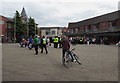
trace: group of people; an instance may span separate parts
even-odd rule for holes
[[[62,48],[62,38],[64,38],[59,36],[51,37],[44,37],[46,36],[40,37],[36,35],[34,38],[30,37],[28,39],[26,38],[22,39],[21,43],[20,41],[20,46],[22,47],[29,48],[30,49],[35,48],[35,53],[37,56],[38,52],[38,48],[41,48],[41,53],[43,53],[43,49],[45,49],[47,55],[48,53],[47,46],[51,46],[52,42],[54,44],[54,48]]]
[[[38,53],[39,46],[41,49],[41,53],[43,53],[43,49],[45,49],[46,53],[47,54],[48,54],[47,45],[51,46],[51,42],[52,43],[54,44],[54,48],[58,48],[59,45],[59,48],[62,48],[62,54],[64,58],[65,56],[65,52],[70,49],[70,42],[66,36],[58,37],[59,36],[55,36],[53,39],[52,37],[52,41],[50,37],[49,40],[46,38],[44,37],[46,36],[40,37],[36,35],[34,38],[30,37],[27,39],[22,39],[22,40],[20,44],[21,47],[28,47],[30,49],[31,47],[31,50],[34,46],[35,50],[35,55],[39,54]]]
[[[38,48],[41,48],[41,53],[43,53],[43,49],[45,49],[47,55],[48,53],[47,47],[46,44],[47,46],[47,41],[45,37],[44,36],[40,38],[40,37],[36,35],[34,38],[30,37],[27,39],[22,39],[21,43],[20,44],[21,47],[28,47],[30,49],[35,48],[35,55],[39,54],[38,53]]]
[[[107,37],[103,38],[103,40],[102,40],[99,38],[94,38],[96,37],[91,38],[83,37],[68,37],[68,38],[65,36],[60,37],[56,36],[54,38],[50,37],[48,38],[44,36],[42,37],[40,37],[36,35],[34,38],[30,37],[27,39],[23,39],[20,44],[22,48],[23,47],[29,47],[27,48],[32,49],[34,46],[35,50],[35,55],[39,54],[38,53],[38,49],[41,48],[41,53],[43,53],[43,49],[45,49],[46,54],[48,54],[47,44],[49,46],[51,46],[51,42],[52,43],[55,45],[52,47],[57,48],[62,48],[62,53],[63,57],[62,55],[63,59],[65,56],[65,52],[70,49],[70,43],[74,45],[79,44],[88,44],[88,45],[92,43],[93,44],[100,44],[101,42],[106,44],[109,45],[109,42]],[[117,44],[115,45],[120,45],[120,42]]]
[[[73,43],[73,45],[80,44],[88,44],[86,45],[95,44],[102,44],[109,45],[110,43],[108,38],[106,37],[102,38],[96,37],[70,37],[69,39],[72,45]]]

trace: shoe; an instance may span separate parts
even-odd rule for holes
[[[74,62],[76,62],[75,58],[73,61]]]
[[[48,52],[45,53],[48,54]]]
[[[38,55],[36,52],[35,55]]]

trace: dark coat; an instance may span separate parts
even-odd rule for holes
[[[62,41],[62,46],[63,50],[69,50],[70,48],[70,44],[68,39],[64,38]]]

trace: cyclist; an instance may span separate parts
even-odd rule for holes
[[[63,59],[65,56],[65,52],[68,51],[71,56],[73,62],[73,60],[74,60],[72,55],[71,54],[68,50],[70,49],[70,43],[68,39],[67,40],[66,36],[63,36],[62,43],[62,53],[63,57],[62,55]]]

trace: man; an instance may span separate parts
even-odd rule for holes
[[[61,42],[62,38],[60,37],[58,37],[59,41],[58,40],[59,46],[59,48],[62,48],[62,46]]]
[[[82,44],[83,44],[83,39],[84,41],[83,37],[80,37],[79,39],[79,43]]]
[[[64,59],[65,55],[65,52],[70,49],[70,45],[69,40],[65,37],[67,36],[64,36],[61,43],[62,43],[62,54]]]
[[[47,47],[46,48],[47,41],[43,35],[43,38],[41,40],[41,50],[42,48],[41,53],[43,53],[43,47],[45,49],[46,53],[47,54],[48,54]]]
[[[54,41],[54,48],[57,48],[58,46],[58,44],[59,40],[57,36],[55,36],[53,43]]]
[[[34,41],[35,53],[36,56],[38,53],[38,48],[40,40],[39,40],[38,36],[35,36]]]
[[[33,45],[33,41],[32,37],[29,37],[28,42],[28,48],[31,49],[32,49]]]

